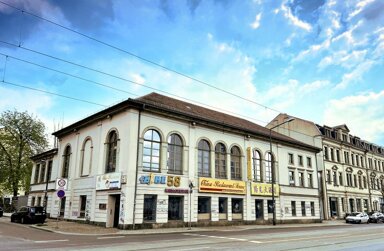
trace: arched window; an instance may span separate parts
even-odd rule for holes
[[[81,171],[80,175],[82,176],[86,176],[89,175],[91,169],[92,153],[92,142],[90,138],[86,139],[83,145],[82,151],[81,154],[82,154],[81,159]]]
[[[180,136],[176,134],[173,134],[169,136],[168,141],[168,158],[167,163],[168,173],[181,174],[182,174],[183,148],[183,144],[182,140]]]
[[[106,169],[106,173],[113,172],[117,171],[116,170],[117,149],[117,143],[118,141],[117,132],[114,130],[110,132],[108,136],[106,145],[107,149]]]
[[[62,174],[62,178],[68,178],[69,170],[70,158],[71,152],[71,148],[69,144],[65,149],[64,151],[63,158],[63,165]]]
[[[210,146],[207,140],[200,140],[200,141],[198,145],[198,175],[201,176],[205,177],[209,177],[211,176],[210,167]]]
[[[254,176],[253,176],[255,181],[257,181],[261,182],[261,155],[259,151],[255,150],[253,152],[253,170]]]
[[[236,180],[241,180],[241,155],[239,147],[235,146],[231,148],[231,179]]]
[[[223,143],[218,143],[215,147],[215,174],[216,178],[227,178],[227,173],[226,154],[226,148]]]
[[[161,142],[160,135],[156,130],[150,129],[144,135],[143,156],[143,171],[159,172],[160,170],[160,146]]]
[[[272,164],[273,160],[272,156],[270,152],[267,152],[265,156],[265,180],[267,183],[271,183],[272,181]]]

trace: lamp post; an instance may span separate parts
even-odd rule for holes
[[[273,157],[272,152],[272,130],[282,125],[290,122],[294,120],[294,118],[289,117],[287,118],[286,118],[284,122],[278,124],[270,128],[269,127],[269,132],[270,150],[270,159],[271,165],[272,183],[272,202],[273,218],[273,222],[272,220],[273,225],[276,225],[276,218],[275,199],[275,193],[274,189],[275,179],[275,174]]]

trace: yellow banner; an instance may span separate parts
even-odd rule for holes
[[[246,194],[246,183],[243,181],[223,180],[208,178],[199,178],[199,192],[216,193],[237,194]]]
[[[252,180],[252,168],[251,153],[251,147],[248,147],[247,150],[247,176],[248,180]]]
[[[251,185],[251,195],[266,196],[272,196],[272,184],[262,183],[256,183],[252,182]],[[279,196],[279,189],[280,191],[279,185],[275,184],[274,187],[274,196]]]

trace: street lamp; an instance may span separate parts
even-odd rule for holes
[[[270,128],[269,129],[270,150],[270,155],[272,180],[272,201],[273,219],[273,225],[276,225],[276,218],[275,201],[274,185],[275,183],[275,174],[273,157],[272,152],[272,130],[282,125],[290,122],[296,119],[293,118],[291,117],[287,117],[284,122],[278,124]]]

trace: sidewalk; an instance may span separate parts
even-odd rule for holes
[[[229,231],[229,227],[227,226],[198,227],[192,227],[190,230],[188,227],[180,228],[165,228],[151,229],[129,230],[124,230],[113,228],[107,228],[88,224],[65,221],[57,221],[54,219],[47,219],[44,224],[29,225],[31,227],[45,231],[74,235],[128,235],[143,234],[176,233],[210,231]],[[274,226],[270,225],[244,225],[230,226],[230,230],[241,231],[241,230],[260,229],[271,229],[307,227],[316,227],[345,225],[345,220],[329,220],[322,223],[300,224],[283,224]],[[4,217],[10,217],[11,213],[4,213]]]

